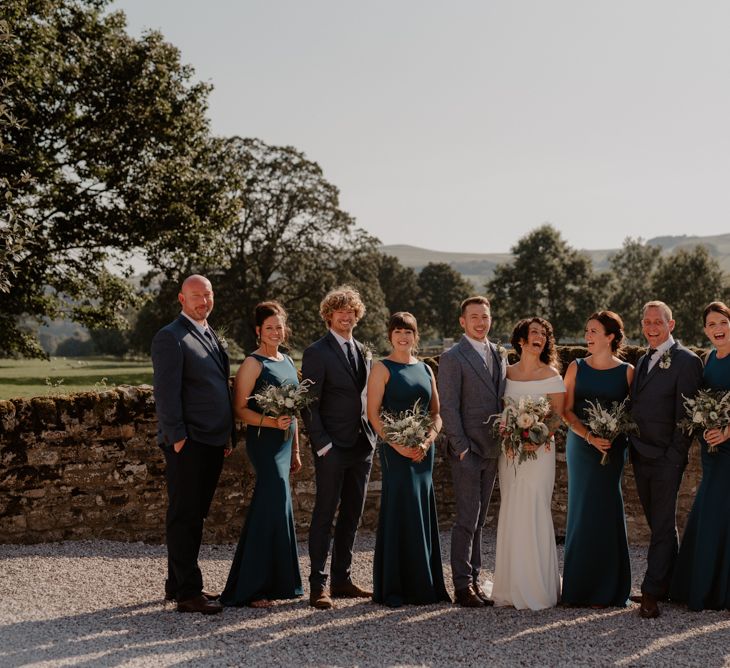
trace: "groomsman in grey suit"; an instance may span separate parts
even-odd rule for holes
[[[678,549],[676,518],[677,497],[684,470],[687,463],[691,439],[677,427],[677,422],[684,416],[683,398],[693,396],[701,385],[703,369],[700,358],[672,338],[675,323],[671,310],[663,301],[650,301],[643,307],[642,322],[643,333],[650,346],[646,354],[638,360],[631,389],[632,414],[639,428],[639,434],[630,436],[630,450],[637,489],[651,533],[646,572],[641,587],[642,596],[631,599],[641,603],[639,613],[642,618],[653,618],[659,616],[660,612],[657,602],[666,598]]]
[[[456,602],[464,607],[482,607],[493,603],[483,591],[478,581],[481,567],[481,536],[495,479],[500,448],[498,440],[493,436],[490,417],[501,411],[501,403],[506,381],[506,363],[488,337],[491,324],[491,312],[489,300],[481,295],[467,298],[461,305],[460,325],[464,330],[464,335],[458,344],[440,356],[438,384],[444,432],[447,438],[447,454],[451,464],[456,504],[456,518],[452,529],[451,552],[451,563]]]
[[[328,333],[303,351],[302,377],[313,382],[310,393],[316,400],[303,415],[314,458],[316,485],[316,497],[309,530],[310,582],[310,605],[317,609],[333,608],[332,598],[371,598],[373,593],[351,581],[351,566],[356,532],[363,510],[375,443],[375,435],[366,415],[366,387],[372,359],[353,336],[353,330],[366,311],[359,293],[348,285],[327,293],[320,305],[320,314],[329,329]],[[330,596],[326,591],[327,574],[325,568],[332,538],[332,524],[337,513],[331,562]]]
[[[166,538],[168,553],[168,573],[165,585],[165,599],[177,602],[178,612],[220,613],[222,608],[215,595],[204,593],[198,558],[204,524],[221,471],[224,455],[233,445],[234,418],[229,382],[229,360],[223,345],[207,321],[213,307],[214,299],[211,283],[204,276],[192,275],[183,282],[178,298],[183,312],[171,323],[157,332],[152,343],[153,382],[158,422],[158,443],[165,455],[168,496],[168,508],[166,520]]]

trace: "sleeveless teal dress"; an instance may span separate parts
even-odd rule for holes
[[[670,598],[675,601],[686,603],[691,610],[716,609],[730,609],[730,493],[730,441],[726,441],[717,447],[715,452],[709,454],[706,442],[700,437],[703,476],[685,530],[678,557],[670,590]],[[730,356],[718,360],[715,350],[711,350],[703,374],[705,387],[715,390],[730,391]]]
[[[562,593],[562,604],[581,606],[626,606],[631,586],[630,563],[621,484],[628,443],[624,435],[613,441],[607,465],[600,465],[601,453],[571,430],[568,434],[566,449],[568,472],[568,506]],[[578,359],[573,410],[580,420],[585,421],[586,401],[599,402],[608,407],[613,401],[621,401],[628,395],[627,364],[623,363],[611,369],[601,370],[591,368],[585,359]]]
[[[256,482],[252,498],[225,587],[220,600],[224,606],[242,606],[261,599],[285,599],[303,596],[289,481],[293,434],[285,440],[285,432],[279,429],[249,425],[246,434],[246,451],[256,473]],[[282,361],[276,361],[254,354],[263,367],[252,394],[259,392],[266,385],[298,384],[297,372],[291,359],[286,355]],[[249,398],[248,407],[258,412],[262,412],[254,400]]]
[[[428,604],[450,600],[444,583],[437,516],[432,476],[435,452],[432,445],[423,461],[416,463],[398,453],[386,443],[381,443],[379,448],[382,473],[381,503],[374,558],[374,602],[397,608],[404,604]],[[383,360],[390,374],[383,398],[383,410],[393,413],[411,409],[417,400],[424,411],[428,411],[431,399],[431,374],[424,363],[404,364]]]

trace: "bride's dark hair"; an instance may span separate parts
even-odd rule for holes
[[[511,338],[511,343],[516,352],[521,356],[522,350],[522,342],[527,342],[530,325],[537,324],[543,328],[546,336],[546,343],[540,355],[540,360],[560,373],[561,365],[558,357],[553,328],[549,321],[539,317],[533,317],[520,320],[514,328]]]

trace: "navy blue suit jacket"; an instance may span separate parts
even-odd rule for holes
[[[315,452],[330,443],[341,448],[351,448],[361,441],[375,447],[375,434],[367,419],[365,395],[366,384],[372,360],[365,358],[361,344],[355,340],[359,363],[365,371],[360,380],[353,371],[342,349],[333,335],[329,333],[311,345],[304,351],[302,363],[302,378],[311,380],[314,384],[310,389],[311,396],[318,398],[302,414],[312,448]]]
[[[669,368],[662,368],[658,360],[647,374],[642,369],[648,362],[646,355],[638,359],[631,389],[632,415],[639,428],[639,434],[629,436],[633,448],[645,457],[652,459],[662,459],[675,466],[686,465],[692,438],[680,430],[676,423],[686,415],[683,407],[684,397],[693,397],[702,383],[703,366],[699,357],[677,342],[669,349],[670,359]]]
[[[212,446],[234,446],[234,422],[232,398],[229,384],[230,368],[228,356],[214,332],[210,330],[219,346],[217,352],[187,317],[181,315],[176,320],[158,331],[153,340],[151,350],[154,378],[153,382],[158,422],[158,443],[162,446],[169,446],[185,438]]]

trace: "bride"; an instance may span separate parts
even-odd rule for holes
[[[498,522],[495,572],[492,596],[496,605],[511,605],[518,609],[543,609],[556,605],[560,592],[560,581],[556,545],[551,510],[551,500],[555,475],[555,447],[552,441],[543,446],[524,446],[535,448],[537,457],[518,464],[501,453],[498,461],[499,485],[501,500]],[[552,326],[544,319],[534,317],[519,321],[512,333],[511,343],[521,358],[517,363],[508,367],[505,397],[546,396],[550,400],[555,417],[562,415],[565,392],[565,387],[558,369],[558,361]]]

